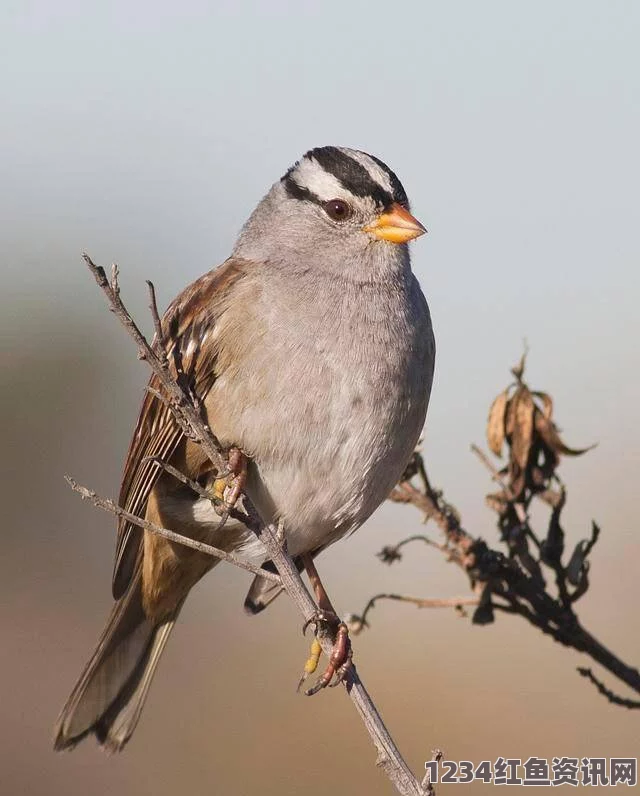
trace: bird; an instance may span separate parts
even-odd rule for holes
[[[387,497],[405,469],[423,430],[434,373],[435,345],[429,307],[411,267],[408,243],[427,231],[411,213],[407,194],[395,173],[381,160],[360,150],[325,145],[309,150],[273,185],[243,225],[229,259],[182,290],[161,318],[161,338],[153,344],[162,347],[172,370],[197,396],[208,424],[225,451],[233,451],[244,465],[243,489],[264,522],[281,524],[291,559],[319,581],[313,559],[333,543],[358,529]],[[160,656],[190,589],[220,561],[179,545],[119,518],[112,590],[115,604],[95,650],[61,712],[54,731],[54,749],[69,749],[90,734],[110,753],[123,749],[136,727]],[[162,397],[161,383],[154,374],[146,391],[125,462],[119,501],[125,511],[181,534],[213,545],[267,570],[275,571],[258,536],[241,523],[230,519],[222,526],[213,501],[196,492],[162,466],[165,462],[208,490],[216,489],[216,472],[199,444],[185,432]],[[265,609],[282,590],[276,582],[256,575],[245,600],[245,610],[253,615]]]

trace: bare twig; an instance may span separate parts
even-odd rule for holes
[[[150,300],[149,308],[152,316],[155,334],[155,341],[157,345],[157,350],[158,356],[164,367],[167,363],[167,357],[161,321],[158,310],[154,284],[150,280],[146,280],[148,288]]]
[[[79,484],[71,476],[65,476],[65,479],[72,489],[80,494],[83,499],[89,499],[96,507],[122,518],[135,525],[173,542],[225,561],[235,566],[274,582],[280,584],[281,580],[279,576],[244,561],[231,554],[213,546],[182,535],[161,527],[126,511],[110,500],[99,496],[93,491]]]
[[[375,706],[358,675],[356,668],[352,666],[347,673],[344,684],[363,722],[377,749],[376,765],[382,768],[400,794],[408,796],[424,796],[422,788],[402,757],[380,716]],[[316,614],[318,609],[301,578],[295,565],[282,548],[278,540],[278,529],[272,525],[266,525],[259,536],[267,548],[268,553],[280,574],[286,592],[296,605],[306,621],[311,620]],[[331,654],[333,644],[329,635],[320,634],[319,640],[324,652],[327,656]]]
[[[424,790],[425,796],[435,796],[435,789],[432,782],[431,771],[429,766],[421,784]],[[436,764],[436,767],[443,758],[444,754],[441,749],[433,749],[431,762]]]
[[[577,667],[578,673],[592,682],[600,693],[606,697],[609,702],[630,709],[640,709],[640,701],[632,700],[624,698],[618,696],[604,685],[604,683],[597,678],[588,667]]]
[[[470,447],[472,452],[476,455],[489,471],[492,475],[492,479],[496,482],[500,484],[509,500],[513,502],[515,512],[516,512],[518,519],[523,525],[527,525],[527,518],[525,509],[522,503],[516,501],[516,497],[505,478],[497,469],[490,460],[483,450],[473,443]],[[536,538],[537,545],[540,545]]]
[[[84,260],[106,296],[112,310],[138,346],[139,357],[145,360],[160,382],[168,397],[157,394],[169,407],[182,427],[186,427],[194,440],[200,444],[219,474],[227,472],[227,463],[217,440],[202,418],[192,395],[173,378],[166,363],[158,357],[127,311],[119,296],[119,290],[109,283],[103,269],[92,262],[85,253]],[[352,665],[343,682],[377,750],[377,762],[402,796],[423,796],[434,793],[431,784],[426,792],[404,760],[358,675],[356,668]],[[244,495],[244,506],[249,516],[248,526],[256,530],[278,572],[283,587],[306,621],[313,619],[318,609],[302,580],[296,566],[285,551],[280,530],[273,525],[263,523],[249,499]],[[326,655],[330,655],[333,643],[329,635],[319,632],[318,639]],[[124,514],[129,521],[141,524],[139,518]],[[95,501],[97,497],[87,489],[87,496]],[[114,513],[124,511],[112,504]],[[260,569],[260,575],[264,577],[267,573]],[[158,327],[154,317],[154,324],[158,335]],[[174,540],[182,543],[183,536]],[[156,532],[164,530],[149,527]]]
[[[390,593],[381,593],[370,598],[361,615],[353,616],[351,622],[356,626],[368,626],[367,620],[367,616],[371,610],[375,607],[376,602],[380,600],[390,600],[412,604],[419,608],[453,608],[460,612],[464,606],[478,606],[480,599],[479,597],[426,598],[422,598]]]
[[[160,360],[126,309],[120,297],[119,289],[114,289],[108,280],[103,268],[94,264],[86,252],[83,257],[98,285],[106,295],[110,308],[131,336],[138,347],[138,356],[147,362],[171,400],[170,407],[181,424],[189,428],[193,436],[198,435],[199,444],[218,472],[223,473],[226,468],[226,461],[221,451],[221,447],[195,407],[192,400],[178,384],[169,371],[168,365]]]
[[[441,550],[446,546],[439,543],[435,542],[425,535],[412,535],[406,538],[395,545],[389,545],[384,547],[376,556],[385,563],[392,563],[395,561],[400,560],[402,556],[400,551],[405,545],[419,541],[427,545],[435,547]],[[406,502],[398,498],[397,502]],[[392,500],[396,499],[391,497]]]
[[[492,479],[503,487],[510,500],[515,500],[515,497],[503,474],[498,470],[490,460],[484,451],[475,444],[471,444],[470,448],[475,455],[479,458],[492,475]]]
[[[164,470],[182,483],[190,487],[190,489],[201,497],[215,502],[211,492],[208,491],[197,482],[189,478],[177,469],[157,456],[150,456],[143,460],[152,462]]]

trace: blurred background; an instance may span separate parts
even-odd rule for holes
[[[294,691],[307,650],[296,611],[283,599],[252,620],[241,609],[249,576],[223,565],[192,594],[165,655],[137,733],[123,755],[109,759],[90,740],[66,756],[51,752],[51,725],[91,650],[108,612],[115,523],[70,492],[62,478],[66,472],[107,496],[116,496],[124,456],[147,375],[79,257],[83,248],[101,265],[119,262],[124,299],[149,331],[144,278],[153,278],[163,307],[187,283],[226,258],[242,223],[267,189],[307,148],[331,143],[376,153],[397,172],[429,234],[414,246],[414,265],[431,305],[438,344],[438,366],[424,444],[431,479],[461,511],[467,530],[496,541],[494,518],[482,501],[492,485],[468,445],[483,440],[487,410],[528,340],[528,382],[556,397],[556,415],[570,446],[600,445],[560,468],[569,489],[564,528],[572,541],[587,536],[593,517],[604,531],[592,558],[591,590],[578,607],[581,619],[590,631],[629,664],[640,665],[637,491],[639,451],[640,158],[640,5],[632,0],[548,2],[281,2],[105,2],[5,0],[0,9],[0,318],[3,534],[1,564],[0,792],[32,794],[252,794],[391,793],[391,787],[374,765],[375,752],[351,705],[339,690],[308,700]],[[590,662],[509,617],[480,629],[448,612],[386,603],[375,609],[372,629],[354,640],[359,670],[407,759],[417,772],[437,745],[453,760],[571,756],[638,756],[639,715],[610,705],[574,669]],[[320,569],[339,611],[359,611],[372,593],[385,590],[430,597],[466,594],[465,578],[433,550],[411,549],[399,565],[384,567],[375,551],[421,528],[416,510],[386,504],[359,533],[323,555]],[[632,695],[606,674],[606,683],[627,697]],[[473,785],[464,792],[489,792],[491,786]]]

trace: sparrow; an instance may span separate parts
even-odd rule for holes
[[[428,305],[411,269],[408,242],[427,231],[410,213],[407,195],[397,176],[378,158],[357,150],[328,145],[310,150],[274,184],[243,226],[229,260],[190,284],[170,305],[161,321],[161,341],[173,373],[198,395],[206,421],[224,449],[237,452],[246,465],[243,489],[265,523],[281,523],[290,557],[314,576],[313,561],[320,551],[360,527],[390,493],[409,461],[425,422],[434,369],[435,345]],[[122,750],[136,727],[160,656],[190,589],[219,561],[120,520],[112,585],[115,604],[94,653],[64,707],[55,728],[55,749],[71,748],[91,732],[110,751]],[[157,376],[151,376],[125,462],[119,502],[126,511],[165,528],[208,543],[273,572],[273,567],[259,538],[240,522],[229,520],[222,528],[214,503],[163,468],[166,463],[207,489],[215,488],[216,472],[199,445],[187,436],[164,401]],[[244,602],[248,613],[259,613],[281,592],[281,586],[257,575]]]

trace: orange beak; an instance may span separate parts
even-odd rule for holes
[[[397,203],[393,203],[387,211],[379,215],[373,224],[364,227],[364,231],[372,233],[376,238],[395,243],[405,243],[427,232],[426,228],[411,215],[407,210]]]

